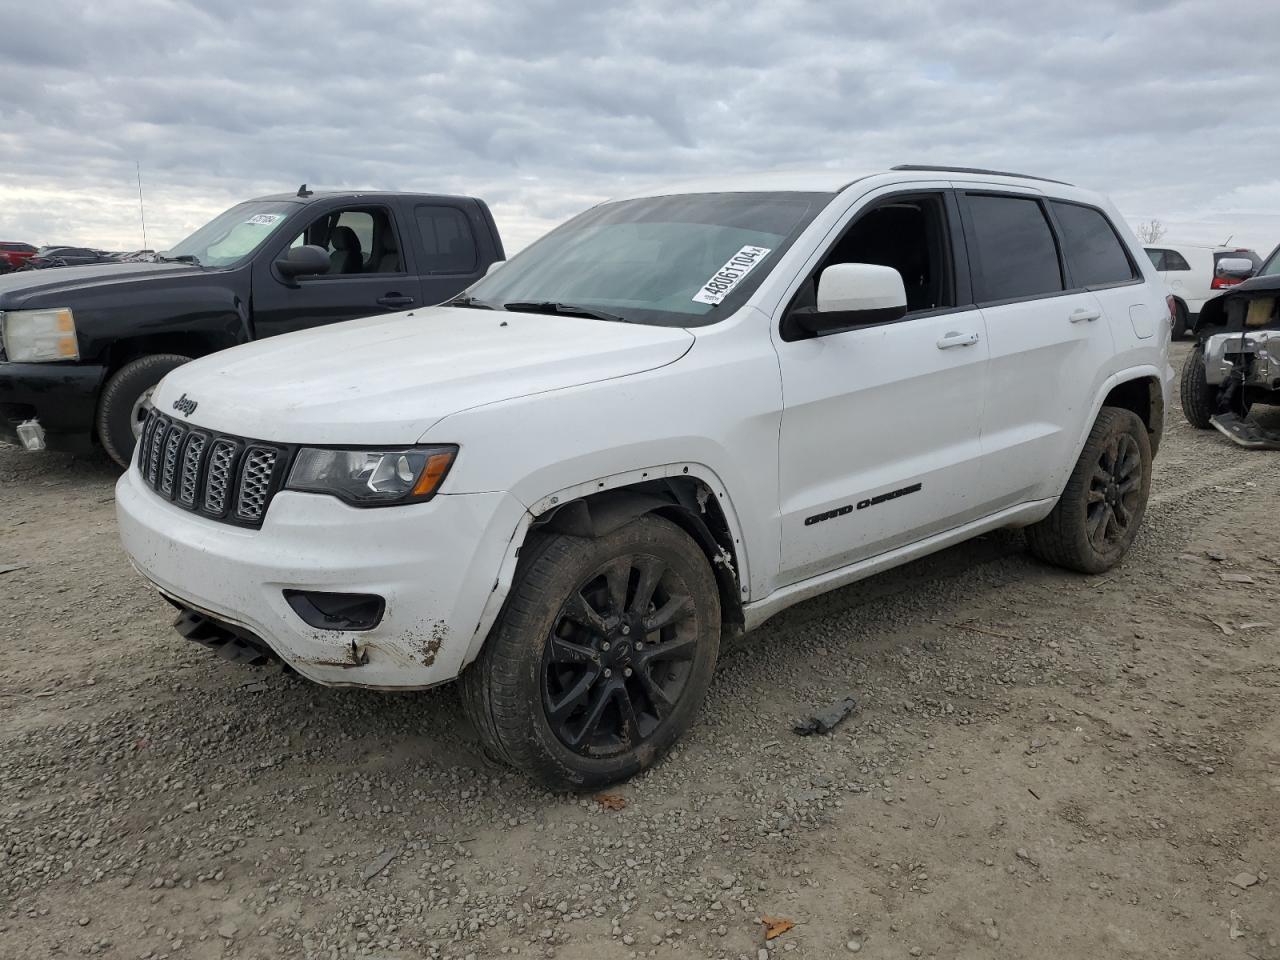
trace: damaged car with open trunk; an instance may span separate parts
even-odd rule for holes
[[[1180,387],[1182,407],[1187,421],[1199,429],[1215,428],[1238,445],[1255,449],[1280,449],[1280,430],[1270,428],[1249,413],[1255,405],[1280,405],[1280,248],[1276,249],[1255,275],[1232,288],[1230,292],[1207,302],[1194,327],[1197,342],[1184,367]],[[1254,266],[1246,259],[1221,261],[1219,270],[1239,276],[1251,276]]]

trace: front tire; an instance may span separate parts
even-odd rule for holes
[[[125,364],[109,378],[100,398],[96,425],[99,439],[109,456],[123,469],[129,466],[143,421],[150,408],[150,394],[166,374],[189,361],[189,357],[173,354],[148,355]]]
[[[1180,399],[1185,418],[1196,429],[1210,429],[1211,418],[1221,413],[1233,413],[1242,418],[1247,417],[1253,404],[1246,400],[1242,391],[1236,390],[1232,398],[1224,402],[1222,388],[1208,383],[1205,369],[1203,344],[1196,344],[1186,361],[1180,377]]]
[[[1149,436],[1144,422],[1131,410],[1103,406],[1060,498],[1049,516],[1025,529],[1030,552],[1047,563],[1084,573],[1103,573],[1120,561],[1134,541],[1146,510],[1153,464]]]
[[[716,580],[700,547],[674,523],[654,515],[644,515],[603,537],[589,540],[555,533],[528,544],[510,596],[478,659],[462,674],[463,705],[488,750],[554,789],[590,790],[631,777],[658,759],[690,726],[709,686],[718,651],[721,617]]]
[[[1197,344],[1192,350],[1184,364],[1180,379],[1180,399],[1184,415],[1189,424],[1198,429],[1207,429],[1211,426],[1210,420],[1217,412],[1217,388],[1208,384],[1205,369],[1203,344]]]

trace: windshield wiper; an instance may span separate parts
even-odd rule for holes
[[[502,304],[505,310],[517,312],[543,313],[567,316],[579,316],[614,322],[629,322],[623,317],[593,308],[579,305],[548,301],[513,301]]]
[[[470,296],[460,296],[445,302],[443,306],[450,306],[489,310],[494,309],[492,305]]]
[[[174,256],[167,256],[163,254],[155,254],[155,261],[164,263],[175,262],[187,263],[198,266],[204,266],[195,255],[190,254]]]

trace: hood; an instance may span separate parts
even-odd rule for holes
[[[686,329],[602,321],[597,319],[443,307],[437,307],[362,319],[245,344],[187,364],[167,376],[153,398],[158,410],[214,431],[281,443],[394,445],[414,443],[439,419],[472,407],[639,373],[672,363],[689,350],[695,339]],[[175,414],[175,402],[184,396],[191,415]]]
[[[80,266],[54,267],[37,270],[21,271],[0,275],[0,309],[20,309],[29,297],[40,295],[46,306],[75,306],[74,302],[66,304],[50,302],[49,295],[73,295],[80,291],[109,286],[129,284],[158,276],[171,277],[187,274],[199,275],[204,272],[198,267],[186,263],[118,262],[105,262]]]

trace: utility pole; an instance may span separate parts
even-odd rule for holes
[[[147,241],[145,219],[145,212],[141,177],[140,162],[135,160],[139,201],[141,226],[142,232],[142,249],[147,249]]]

